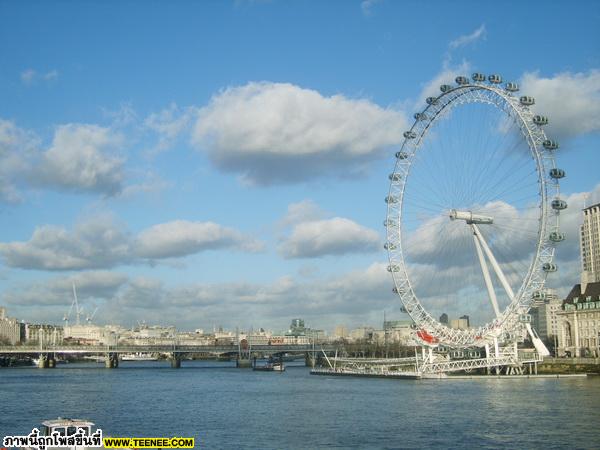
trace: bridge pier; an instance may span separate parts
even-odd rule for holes
[[[181,355],[177,353],[173,353],[169,359],[171,364],[171,368],[180,368],[181,366]]]
[[[119,363],[118,354],[114,353],[107,353],[106,356],[105,363],[105,367],[110,369],[117,368],[118,368]]]
[[[55,368],[56,366],[56,359],[53,357],[49,357],[47,360],[48,365],[46,366],[49,368]]]
[[[249,357],[247,358],[237,358],[236,361],[236,367],[239,368],[251,368],[252,366],[252,362],[250,358]]]
[[[47,355],[44,354],[40,354],[39,357],[38,364],[38,368],[44,369],[49,367],[48,359]]]

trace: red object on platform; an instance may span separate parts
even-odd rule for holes
[[[439,341],[436,337],[428,333],[424,330],[419,330],[416,335],[424,341],[430,344],[438,343]]]

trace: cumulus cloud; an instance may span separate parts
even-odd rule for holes
[[[560,73],[552,77],[543,77],[537,72],[525,73],[521,79],[521,93],[532,96],[537,100],[533,110],[549,117],[549,124],[547,128],[547,134],[556,138],[576,136],[582,134],[600,131],[600,70],[595,69],[585,73],[572,73],[568,72]]]
[[[280,243],[277,251],[286,259],[319,257],[327,255],[341,255],[351,253],[361,253],[372,252],[380,249],[380,241],[379,234],[375,231],[360,225],[348,218],[334,217],[311,200],[306,199],[299,202],[290,204],[286,213],[279,223],[279,227],[283,229],[284,234],[280,239]]]
[[[110,298],[117,292],[119,288],[127,283],[128,277],[121,273],[106,271],[90,271],[68,276],[56,278],[42,282],[30,283],[25,287],[12,289],[3,294],[3,301],[8,304],[41,306],[46,305],[70,305],[72,301],[72,284],[76,284],[78,300],[83,303],[90,300],[105,299]]]
[[[283,226],[293,225],[308,221],[322,219],[328,214],[320,208],[313,200],[306,199],[299,202],[288,205],[287,213],[279,223]]]
[[[77,224],[71,232],[62,227],[46,225],[36,228],[30,240],[25,242],[0,243],[0,253],[8,266],[29,269],[60,271],[65,270],[79,270],[95,268],[109,268],[124,264],[138,264],[145,261],[152,262],[163,259],[180,257],[212,249],[233,248],[245,251],[259,251],[262,247],[261,243],[233,229],[209,222],[199,222],[177,221],[156,225],[140,232],[137,236],[127,231],[123,225],[118,224],[110,217],[97,217],[91,220]]]
[[[30,240],[25,242],[0,243],[0,251],[7,266],[29,269],[48,270],[74,270],[92,268],[111,267],[121,262],[129,262],[131,258],[130,245],[130,238],[122,226],[117,226],[111,218],[98,218],[94,220],[78,224],[72,232],[57,226],[47,225],[36,228]]]
[[[239,231],[210,222],[194,222],[179,220],[153,226],[141,232],[137,237],[135,253],[142,258],[154,259],[185,256],[207,250],[222,248],[235,247],[248,251],[257,251],[262,249],[262,244],[251,238],[242,235]]]
[[[380,244],[379,234],[375,231],[360,225],[353,221],[345,218],[336,217],[331,219],[305,222],[296,225],[289,236],[279,245],[279,252],[286,258],[305,258],[318,257],[326,255],[339,255],[353,253],[373,252],[380,249]]]
[[[124,159],[111,153],[122,144],[122,137],[113,133],[110,129],[95,125],[79,124],[60,125],[56,130],[51,148],[43,154],[40,162],[34,172],[35,183],[60,189],[75,191],[89,191],[113,195],[121,192],[124,176],[123,171]]]
[[[343,178],[363,172],[372,160],[382,155],[382,149],[401,141],[406,122],[404,115],[397,111],[382,108],[365,99],[350,99],[340,95],[326,97],[315,91],[284,83],[254,82],[243,86],[229,88],[214,96],[209,104],[200,110],[193,132],[193,143],[207,152],[214,164],[224,171],[239,173],[247,183],[262,185],[292,183],[332,174]]]
[[[486,33],[486,29],[485,24],[483,24],[475,30],[469,34],[460,36],[449,43],[449,48],[452,50],[471,44],[485,37]]]
[[[11,121],[0,119],[0,201],[11,203],[16,203],[20,201],[22,197],[17,186],[20,181],[20,176],[29,169],[29,162],[38,144],[37,138],[31,134],[19,128]]]

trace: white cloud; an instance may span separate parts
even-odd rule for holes
[[[459,65],[451,65],[448,61],[445,62],[441,71],[423,86],[420,94],[415,105],[416,110],[422,110],[427,106],[426,102],[426,98],[431,96],[436,97],[441,95],[440,86],[444,84],[452,84],[455,82],[455,78],[460,75],[468,77],[471,69],[471,66],[469,62],[464,61]]]
[[[159,140],[152,152],[157,153],[164,151],[172,147],[178,138],[188,127],[191,123],[193,116],[197,112],[195,108],[190,107],[182,109],[178,107],[174,102],[169,107],[164,109],[157,113],[150,114],[144,121],[144,126],[158,135]]]
[[[185,256],[207,250],[232,247],[250,251],[259,251],[263,246],[252,238],[243,235],[236,230],[210,222],[194,222],[179,220],[153,226],[141,232],[137,238],[135,252],[139,257],[153,259]]]
[[[557,138],[574,136],[582,134],[600,131],[600,70],[595,69],[585,73],[574,73],[566,72],[558,74],[550,78],[541,77],[538,72],[525,73],[521,79],[521,89],[522,95],[534,96],[536,102],[534,109],[537,113],[549,116],[549,124],[546,128],[548,136]]]
[[[309,199],[304,200],[296,203],[291,203],[288,207],[287,212],[280,222],[280,226],[288,226],[308,221],[321,219],[328,215],[315,202]]]
[[[381,0],[363,0],[360,5],[362,11],[365,16],[371,16],[373,13],[372,9],[378,2],[379,4]]]
[[[72,286],[74,282],[77,289],[78,299],[82,305],[91,299],[104,299],[112,297],[120,287],[127,283],[128,277],[121,273],[105,271],[89,271],[73,275],[55,278],[44,282],[29,283],[21,288],[16,288],[3,294],[3,301],[9,304],[42,306],[40,305],[64,305],[66,311],[72,300]],[[94,312],[87,308],[89,313]]]
[[[76,270],[92,268],[111,267],[122,262],[127,262],[131,261],[130,239],[123,227],[116,225],[110,217],[100,217],[88,222],[80,223],[70,232],[61,227],[47,225],[36,228],[30,240],[25,242],[0,243],[0,253],[3,257],[6,265],[19,268],[45,270]]]
[[[116,223],[111,216],[99,216],[75,226],[72,232],[62,227],[45,225],[37,228],[28,242],[0,243],[0,252],[7,266],[26,269],[49,270],[53,271],[107,268],[125,264],[139,264],[145,262],[154,262],[167,258],[175,258],[212,249],[231,248],[247,251],[258,251],[262,249],[261,243],[233,229],[209,222],[199,222],[177,221],[159,224],[142,231],[136,236],[126,230],[124,226]]]
[[[55,69],[49,71],[45,73],[40,73],[35,70],[30,68],[23,71],[20,75],[21,80],[23,84],[28,85],[32,85],[40,81],[44,81],[48,82],[53,81],[57,79],[59,75],[58,71]]]
[[[305,222],[299,224],[294,227],[289,237],[285,238],[279,246],[279,252],[286,258],[305,258],[318,257],[326,255],[339,255],[353,253],[375,252],[381,248],[379,234],[375,231],[360,225],[346,218],[335,217],[331,219]]]
[[[486,29],[485,24],[483,24],[471,33],[471,34],[459,36],[459,37],[449,43],[449,48],[452,50],[468,45],[477,41],[480,39],[485,38],[486,33]]]
[[[77,124],[60,125],[56,130],[51,148],[43,153],[39,164],[34,172],[34,183],[60,189],[76,191],[89,191],[101,193],[108,195],[115,195],[122,191],[124,158],[115,155],[114,151],[123,143],[122,137],[109,129],[95,125]]]
[[[36,72],[32,69],[27,69],[21,73],[21,81],[26,84],[31,84],[35,78],[36,76]]]
[[[0,201],[11,203],[15,203],[20,201],[22,197],[17,186],[23,173],[27,171],[29,167],[29,161],[34,153],[34,149],[38,144],[38,140],[31,134],[19,128],[11,121],[0,119]]]
[[[262,185],[292,183],[327,175],[346,177],[363,172],[372,160],[381,156],[383,149],[401,141],[406,122],[404,115],[400,112],[382,108],[365,99],[355,100],[339,95],[325,97],[316,91],[302,88],[291,84],[262,82],[226,89],[214,97],[208,106],[201,109],[193,133],[193,143],[207,152],[215,165],[224,171],[240,173],[246,182]]]
[[[363,253],[381,250],[379,234],[375,231],[360,225],[350,219],[338,217],[326,218],[332,215],[323,210],[311,200],[306,199],[300,202],[289,204],[287,213],[279,223],[284,230],[291,227],[285,235],[281,237],[278,251],[285,259],[319,257],[327,255],[341,255],[351,253]]]
[[[134,324],[142,318],[151,323],[174,324],[183,329],[210,328],[214,325],[223,325],[229,328],[257,326],[272,327],[276,330],[286,329],[291,317],[304,317],[309,326],[329,328],[340,322],[352,326],[381,320],[381,311],[399,307],[397,297],[391,292],[391,279],[383,263],[375,263],[367,267],[332,277],[316,278],[302,282],[290,276],[284,276],[264,284],[250,283],[240,281],[210,284],[196,283],[171,287],[156,279],[145,277],[129,278],[119,273],[105,272],[86,272],[77,275],[78,296],[86,308],[92,301],[101,305],[95,321],[99,323],[119,323],[126,326]],[[28,321],[40,316],[40,311],[44,312],[43,322],[60,322],[72,299],[71,286],[74,276],[55,278],[32,286],[13,288],[0,296],[0,303],[11,303],[11,313]],[[64,310],[51,305],[65,305]]]

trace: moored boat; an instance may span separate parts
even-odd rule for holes
[[[252,370],[259,371],[267,371],[284,372],[285,370],[285,366],[280,362],[275,362],[273,363],[268,363],[262,366],[255,366]]]
[[[121,357],[122,362],[123,361],[157,361],[158,357],[151,355],[153,354],[142,353],[138,352],[138,353],[127,354],[123,354]]]

